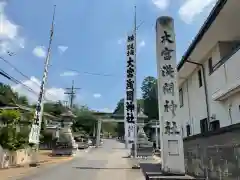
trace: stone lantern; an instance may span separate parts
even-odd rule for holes
[[[71,126],[73,124],[73,120],[76,116],[69,110],[66,112],[61,114],[62,120],[61,122],[62,128],[66,130],[66,131],[70,131],[69,130],[71,131]]]
[[[66,112],[61,114],[62,119],[61,122],[61,127],[59,131],[59,136],[56,148],[54,148],[54,154],[63,155],[74,155],[76,152],[78,148],[78,146],[75,141],[72,133],[71,126],[73,124],[73,120],[76,116],[69,110]],[[59,144],[59,148],[58,146]]]
[[[143,113],[143,112],[142,108],[138,114],[137,119],[137,129],[138,127],[137,136],[137,145],[141,147],[141,146],[145,147],[143,146],[151,147],[153,146],[152,142],[148,141],[148,138],[144,130],[145,123],[143,122],[149,117],[147,116]]]
[[[141,154],[145,156],[147,151],[148,152],[150,153],[148,154],[152,154],[153,148],[153,143],[149,141],[147,136],[144,130],[144,121],[149,117],[144,114],[142,109],[141,109],[137,116],[137,154]],[[131,156],[135,155],[134,154],[134,142],[132,145],[131,152]]]

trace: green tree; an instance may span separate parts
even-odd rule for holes
[[[2,83],[0,83],[0,106],[2,106],[15,105],[17,100],[17,93],[14,93],[9,85],[6,85]]]
[[[44,112],[48,113],[54,116],[59,116],[64,112],[65,112],[66,109],[60,101],[56,103],[51,103],[49,102],[44,104]]]
[[[124,115],[124,99],[123,98],[118,101],[120,102],[118,102],[116,107],[113,113],[114,114]],[[143,103],[144,103],[143,99],[137,99],[137,108],[138,108],[137,112],[139,113],[141,108],[143,108]]]
[[[3,110],[0,115],[0,117],[3,121],[5,124],[5,126],[1,128],[0,135],[0,143],[3,148],[14,151],[15,150],[22,148],[27,144],[27,140],[28,134],[22,131],[21,132],[19,126],[20,122],[20,118],[21,116],[19,111],[17,110]]]
[[[114,136],[117,135],[116,129],[118,124],[117,122],[104,122],[102,125],[102,130],[103,134],[107,135],[109,133]]]
[[[20,116],[21,116],[19,111],[17,110],[3,110],[0,114],[1,119],[4,124],[8,126],[8,125],[11,126],[9,125],[14,125],[18,124],[20,120]]]
[[[75,118],[73,123],[72,128],[74,132],[83,132],[83,131],[89,134],[91,134],[93,133],[93,129],[96,123],[96,118],[93,114],[89,109],[88,107],[84,106],[83,106],[79,108],[78,109],[75,113],[76,113],[76,118]]]
[[[119,115],[123,115],[124,117],[124,99],[122,99],[124,98],[120,99],[118,103],[117,104],[117,105],[113,113],[114,114]],[[125,133],[124,130],[125,132],[124,127],[124,123],[118,123],[115,129],[117,136],[120,136],[118,137],[124,136]]]
[[[124,99],[123,98],[118,101],[120,102],[118,102],[116,107],[113,113],[114,114],[119,114],[124,115]]]
[[[19,96],[19,94],[18,93],[13,91],[9,85],[6,85],[2,83],[0,83],[0,106],[7,106],[14,105],[18,104],[28,106],[29,104],[28,100],[26,96]]]
[[[149,76],[143,80],[141,88],[142,92],[143,104],[144,114],[147,115],[150,120],[153,119],[158,119],[158,106],[157,89],[157,79],[153,77]]]
[[[59,116],[66,111],[66,109],[63,104],[59,101],[60,102],[48,102],[44,103],[44,110],[42,110],[46,113],[48,113],[54,116]],[[31,108],[35,108],[34,109],[36,108],[36,104],[32,105],[31,104]]]

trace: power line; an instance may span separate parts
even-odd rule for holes
[[[41,86],[36,82],[31,79],[31,78],[26,75],[21,71],[14,65],[4,58],[0,56],[1,61],[2,60],[7,64],[13,68],[13,69],[24,77],[32,82],[39,87]],[[7,50],[7,54],[10,56],[11,56],[15,55],[15,53],[8,51]],[[46,92],[47,94],[51,96],[56,96],[48,92]]]
[[[3,70],[1,68],[0,70],[0,74],[3,76],[16,84],[21,84],[22,85],[30,91],[34,92],[34,90],[30,88],[30,87],[22,83],[22,82],[11,76]]]
[[[37,95],[36,92],[34,92],[31,88],[26,85],[22,83],[18,80],[11,76],[3,70],[1,68],[0,71],[0,75],[1,75],[11,81],[15,83],[16,84],[22,84],[27,90],[32,92],[36,94],[34,95]],[[14,98],[11,99],[14,101],[15,105],[17,105],[17,103],[14,99]]]
[[[38,96],[38,93],[28,86],[15,78],[14,77],[10,75],[6,72],[4,70],[0,69],[0,75],[1,75],[6,78],[12,82],[16,84],[20,84],[27,90],[37,96]],[[47,99],[47,98],[44,98],[44,100],[48,101],[52,101]]]

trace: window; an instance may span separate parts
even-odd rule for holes
[[[206,133],[208,131],[207,118],[200,120],[200,125],[201,133]]]
[[[213,73],[213,69],[212,58],[209,58],[208,61],[208,63],[209,75]]]
[[[179,91],[179,100],[180,106],[181,108],[184,104],[183,99],[183,92],[182,87]]]
[[[190,125],[186,125],[187,136],[190,136],[191,134],[191,129]]]
[[[216,121],[212,121],[210,124],[212,132],[213,131],[215,131],[220,128],[220,121],[218,120],[214,120]]]
[[[202,73],[200,69],[198,72],[198,75],[199,87],[202,87]]]

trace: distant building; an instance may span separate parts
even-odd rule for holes
[[[232,124],[240,123],[240,40],[240,23],[239,19],[240,15],[240,0],[219,0],[215,6],[204,24],[184,55],[177,68],[178,70],[178,74],[180,105],[177,112],[176,119],[181,122],[184,137],[206,132],[209,130],[213,131],[221,127],[228,126]]]

